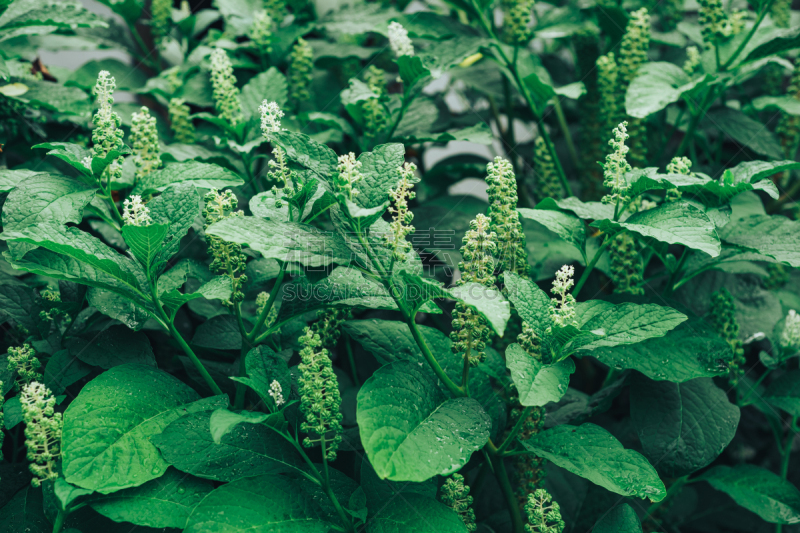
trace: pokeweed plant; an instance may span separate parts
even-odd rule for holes
[[[116,16],[107,20],[70,1],[0,1],[1,293],[4,357],[0,364],[1,531],[357,532],[794,531],[800,522],[795,446],[800,410],[799,224],[797,218],[800,73],[798,15],[787,0],[768,0],[752,6],[704,0],[695,5],[462,0],[339,4],[269,0],[194,2],[101,0]],[[41,61],[40,51],[108,49],[126,52],[134,60],[92,59],[74,71]]]

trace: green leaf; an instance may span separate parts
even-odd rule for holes
[[[434,499],[412,493],[403,495],[384,507],[367,523],[366,533],[429,533],[433,531],[437,533],[467,533],[468,530],[464,523],[456,512]]]
[[[131,363],[156,367],[156,360],[148,337],[143,333],[137,333],[124,326],[113,326],[106,330],[86,338],[73,338],[68,340],[66,344],[71,356],[76,357],[85,363],[105,369],[124,364]]]
[[[797,116],[800,115],[800,101],[799,101],[791,96],[768,96],[766,95],[755,98],[751,101],[751,105],[758,111],[762,111],[766,109],[773,110],[778,110],[789,115]]]
[[[53,391],[54,394],[59,395],[65,391],[67,387],[85,377],[91,373],[91,368],[87,365],[71,355],[68,350],[59,350],[51,357],[47,363],[44,374],[44,384]]]
[[[360,344],[368,352],[374,355],[381,364],[402,360],[412,361],[425,368],[424,357],[407,324],[403,322],[374,319],[350,320],[343,324],[343,328],[347,335]],[[437,329],[426,326],[420,325],[418,329],[433,354],[443,363],[444,356],[451,352],[452,343],[446,335]]]
[[[233,380],[247,385],[256,392],[267,405],[271,405],[273,401],[269,393],[272,381],[278,381],[282,390],[288,395],[292,388],[292,378],[286,361],[266,345],[260,345],[250,350],[245,357],[245,366],[247,377],[232,377]]]
[[[699,377],[710,377],[725,374],[732,356],[730,346],[708,324],[698,319],[691,319],[682,323],[662,337],[657,337],[633,344],[596,348],[590,354],[608,366],[619,369],[628,368],[635,369],[655,380],[667,380],[680,383]]]
[[[7,430],[11,430],[19,424],[23,422],[23,416],[20,402],[19,395],[6,400],[3,404],[3,418],[4,416],[3,425]],[[12,375],[12,381],[14,378]]]
[[[310,267],[317,267],[334,263],[345,265],[350,263],[352,253],[345,243],[342,237],[334,233],[325,232],[306,224],[268,220],[257,217],[231,217],[213,224],[206,230],[206,234],[219,237],[226,241],[247,245],[267,258],[273,258],[281,261],[298,262]]]
[[[141,526],[157,528],[184,528],[189,517],[197,506],[215,488],[211,482],[186,475],[169,467],[162,477],[150,481],[140,486],[123,490],[91,500],[89,505],[97,512],[117,522],[127,522]]]
[[[191,341],[192,345],[200,347],[221,350],[239,350],[242,345],[242,336],[236,320],[234,316],[229,314],[221,314],[213,317],[199,325]]]
[[[114,367],[87,384],[69,406],[64,415],[62,460],[65,479],[72,484],[104,494],[139,485],[163,475],[167,465],[149,438],[158,434],[171,422],[187,413],[228,404],[226,395],[199,400],[197,393],[175,378],[150,366],[127,364]]]
[[[721,238],[729,243],[748,248],[786,263],[794,267],[800,267],[800,222],[792,220],[781,215],[750,215],[731,220],[720,232]]]
[[[741,111],[729,108],[724,108],[709,112],[707,116],[713,125],[736,142],[758,154],[777,160],[783,159],[785,155],[774,133],[759,121],[749,117]]]
[[[398,65],[400,78],[402,79],[404,86],[407,90],[413,87],[419,81],[430,76],[431,72],[423,65],[422,60],[419,56],[406,56],[404,55],[396,59]]]
[[[793,524],[800,523],[800,491],[794,485],[768,470],[751,465],[739,465],[735,467],[716,466],[698,478],[707,481],[715,488],[731,496],[737,504],[755,513],[767,522],[782,524]]]
[[[639,374],[634,374],[630,390],[631,417],[646,455],[666,477],[678,478],[696,471],[708,465],[717,458],[734,437],[740,416],[740,409],[728,401],[727,394],[716,386],[710,378],[700,378],[680,383],[673,383],[666,381],[653,381]]]
[[[547,294],[534,283],[521,277],[514,272],[507,272],[503,275],[508,298],[522,319],[532,327],[539,337],[543,337],[545,330],[550,323],[550,307],[551,301]]]
[[[778,54],[782,52],[800,47],[800,29],[795,27],[785,28],[780,28],[774,25],[761,25],[753,37],[743,51],[734,65],[754,61],[758,59]]]
[[[0,281],[0,317],[13,320],[18,324],[26,328],[30,331],[36,331],[38,314],[42,309],[37,303],[32,288],[21,282],[9,277]]]
[[[794,417],[800,417],[800,370],[791,370],[771,383],[763,395],[763,399],[772,405],[782,409]]]
[[[480,449],[488,440],[491,421],[477,401],[471,398],[445,399],[432,378],[415,363],[407,361],[398,361],[380,368],[359,390],[357,416],[362,444],[379,478],[397,481],[423,481],[437,475],[447,475],[460,469],[474,452]],[[426,461],[420,461],[419,457],[426,457]]]
[[[42,491],[27,485],[9,499],[0,510],[0,530],[8,532],[41,533],[51,533],[53,527],[44,515]]]
[[[584,223],[580,218],[558,211],[547,209],[538,209],[518,208],[519,213],[525,218],[533,220],[541,224],[578,249],[585,258],[586,233]]]
[[[170,226],[164,224],[151,224],[147,226],[137,226],[126,224],[122,229],[122,234],[132,253],[140,262],[150,278],[155,279],[163,263],[156,261],[156,257],[160,255],[161,249]]]
[[[603,516],[592,529],[592,533],[642,533],[642,527],[639,519],[636,513],[630,505],[624,503],[615,507]]]
[[[2,169],[0,172],[0,193],[8,193],[20,184],[39,173],[32,170],[17,169],[13,170],[7,169]]]
[[[608,219],[595,221],[590,225],[608,233],[613,233],[617,230],[626,229],[644,237],[649,237],[670,244],[682,244],[691,248],[703,251],[714,257],[720,254],[721,245],[714,225],[705,213],[693,206],[684,202],[674,202],[634,214],[623,222],[616,222]]]
[[[285,76],[274,67],[270,67],[267,71],[263,72],[252,78],[248,82],[242,89],[239,99],[241,103],[243,113],[246,119],[256,116],[260,116],[258,108],[264,100],[277,103],[282,109],[288,100],[288,85]]]
[[[59,476],[53,483],[53,492],[59,502],[61,510],[66,510],[70,508],[72,503],[81,497],[93,494],[93,491],[76,487],[68,483],[64,480],[63,476]]]
[[[221,437],[220,443],[215,443],[210,430],[210,421],[213,410],[188,414],[174,421],[159,435],[154,436],[152,440],[168,463],[183,472],[207,479],[227,482],[273,472],[297,472],[306,466],[294,448],[273,430],[263,425],[240,425],[235,427],[228,433]]]
[[[220,486],[208,495],[195,509],[183,533],[230,533],[266,531],[281,533],[325,533],[335,526],[340,527],[340,521],[327,495],[317,486],[302,478],[269,474],[256,477],[248,477]]]
[[[545,209],[570,211],[580,218],[593,220],[612,219],[614,215],[614,206],[600,202],[584,202],[573,196],[568,198],[559,200],[550,198],[546,198],[536,205],[536,210]]]
[[[149,302],[133,300],[118,293],[91,286],[87,293],[87,303],[107,316],[119,321],[129,328],[135,331],[141,330],[149,319],[159,316]],[[32,254],[29,253],[26,258]]]
[[[2,222],[4,231],[19,230],[31,225],[44,222],[50,222],[62,224],[71,223],[77,224],[82,221],[83,210],[95,195],[96,190],[74,180],[65,177],[47,174],[38,174],[28,177],[10,192],[3,206],[2,213]]]
[[[596,425],[587,423],[580,426],[561,425],[544,431],[525,441],[520,441],[528,450],[545,459],[612,492],[625,496],[648,498],[654,502],[662,500],[666,494],[665,487],[655,470],[641,454],[632,450],[625,449],[621,443],[606,430]]]
[[[122,91],[134,91],[143,87],[147,80],[147,76],[142,71],[123,62],[117,59],[109,58],[110,59],[94,60],[88,61],[72,73],[66,81],[66,85],[73,85],[81,88],[87,91],[91,91],[97,83],[98,73],[101,71],[107,71],[113,76],[116,82],[116,89]]]
[[[662,336],[688,319],[686,315],[674,309],[654,304],[638,304],[630,303],[614,304],[598,300],[578,303],[575,310],[580,329],[588,331],[603,330],[604,336],[589,344],[581,347],[585,350],[590,350],[595,348],[637,343],[650,338]]]
[[[271,142],[284,150],[289,159],[310,170],[324,180],[332,180],[337,174],[337,156],[330,148],[312,139],[305,134],[286,131],[282,131],[271,134]]]
[[[203,163],[196,161],[188,161],[179,163],[168,163],[161,169],[151,173],[140,180],[130,194],[142,195],[153,192],[161,191],[174,184],[189,182],[202,189],[219,189],[241,185],[245,182],[236,174],[227,169],[215,164]]]
[[[676,102],[685,94],[690,95],[706,85],[714,78],[707,74],[699,78],[692,79],[678,66],[668,62],[657,61],[655,62],[647,62],[639,68],[635,78],[631,82],[627,90],[625,101],[625,106],[627,114],[637,118],[644,118],[663,109],[672,103]]]
[[[731,200],[742,192],[754,190],[762,190],[777,200],[779,194],[776,186],[768,177],[766,170],[770,168],[777,169],[772,174],[784,169],[792,168],[796,165],[785,165],[792,162],[780,162],[776,164],[759,161],[754,161],[741,164],[724,172],[720,180],[704,178],[702,183],[678,186],[679,190],[686,194],[690,194],[707,206],[715,207],[728,205]]]
[[[180,250],[181,240],[188,232],[201,212],[200,204],[201,200],[200,194],[196,187],[197,182],[189,181],[169,186],[157,197],[147,203],[154,224],[169,224],[169,229],[161,250],[157,257],[156,262],[163,263],[168,261]]]
[[[279,209],[276,205],[277,201],[275,194],[271,191],[256,194],[249,200],[249,206],[253,216],[274,220],[278,222],[290,222],[289,204],[284,202]]]
[[[212,411],[209,423],[209,427],[212,438],[215,444],[220,444],[223,437],[231,432],[234,428],[243,423],[254,424],[260,424],[266,421],[271,416],[268,414],[248,411],[234,412],[224,408]],[[278,415],[283,419],[282,415]]]
[[[530,355],[518,344],[510,344],[506,350],[506,360],[513,380],[519,394],[519,402],[524,406],[543,406],[551,402],[558,402],[567,391],[570,376],[575,370],[574,362],[569,358],[551,365],[546,365]]]
[[[187,302],[200,298],[204,298],[208,300],[215,300],[228,301],[232,293],[231,277],[224,275],[220,275],[213,278],[199,287],[195,292],[189,293],[180,293],[176,288],[167,293],[162,294],[159,298],[165,309],[170,316],[174,316],[178,309]]]
[[[8,7],[9,2],[4,2],[4,6],[8,6],[0,15],[0,42],[23,35],[47,34],[59,29],[70,30],[80,27],[107,27],[106,23],[96,14],[85,9],[79,4],[63,3],[43,3],[37,0],[17,0]]]
[[[389,189],[396,188],[400,175],[398,171],[405,161],[405,148],[403,144],[392,143],[377,146],[370,152],[362,153],[357,160],[361,163],[362,180],[357,187],[359,193],[356,197],[356,202],[363,207],[374,207],[384,204],[389,198]]]

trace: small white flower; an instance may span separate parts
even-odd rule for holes
[[[408,31],[400,24],[396,22],[389,23],[388,31],[388,35],[390,46],[397,57],[414,55],[414,47],[408,35]]]
[[[92,166],[91,168],[92,162],[92,157],[87,156],[82,159],[82,164],[90,171],[92,171]]]
[[[282,388],[280,384],[277,380],[273,380],[270,385],[269,394],[273,399],[277,407],[279,407],[285,403],[285,400],[282,394]]]
[[[573,274],[574,276],[574,267],[565,265],[556,273],[556,278],[553,284],[552,292],[559,298],[552,298],[550,312],[553,324],[559,327],[564,327],[568,325],[577,325],[575,318],[575,299],[569,292],[574,285]]]
[[[147,226],[153,223],[149,214],[149,210],[143,202],[141,196],[137,195],[132,195],[131,198],[125,200],[124,205],[123,218],[126,224],[134,226]]]
[[[782,347],[787,348],[800,346],[800,315],[794,310],[790,310],[786,317],[783,331],[781,335],[780,342]]]
[[[271,134],[281,131],[281,123],[280,119],[284,117],[284,113],[276,102],[271,102],[264,100],[259,108],[261,115],[261,127],[263,135],[268,140]]]
[[[340,191],[346,194],[348,198],[352,200],[358,194],[358,190],[353,187],[364,178],[360,171],[362,163],[357,160],[354,153],[350,152],[349,154],[338,157],[338,164],[337,168],[339,175],[337,184]]]

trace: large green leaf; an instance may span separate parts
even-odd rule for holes
[[[10,499],[0,510],[0,530],[10,533],[52,533],[52,526],[45,516],[43,508],[42,490],[26,485]]]
[[[800,221],[795,221],[780,215],[750,215],[731,220],[720,232],[722,239],[729,243],[745,247],[771,257],[795,267],[800,267]]]
[[[361,206],[370,208],[379,206],[388,200],[389,189],[395,188],[400,178],[398,170],[403,164],[405,160],[405,149],[404,144],[381,144],[369,152],[362,153],[357,160],[362,164],[360,171],[364,177],[357,187],[359,193],[356,197],[356,202]]]
[[[114,79],[116,83],[116,89],[122,91],[129,91],[139,89],[146,83],[147,77],[142,71],[114,58],[110,58],[99,60],[91,60],[85,63],[76,70],[72,72],[66,83],[72,85],[79,87],[87,91],[91,91],[97,82],[98,74],[101,71],[107,71]]]
[[[558,209],[571,212],[580,218],[593,220],[612,219],[614,214],[614,205],[598,202],[584,202],[573,196],[568,198],[559,200],[547,198],[538,203],[535,209]]]
[[[480,449],[488,440],[491,421],[477,401],[471,398],[446,399],[429,373],[424,372],[417,364],[409,361],[398,361],[380,368],[359,390],[357,416],[362,444],[379,478],[400,481],[423,481],[437,475],[446,475],[456,471],[468,461],[472,453]]]
[[[544,291],[531,281],[524,279],[512,272],[506,272],[503,277],[508,297],[520,317],[532,327],[539,337],[543,336],[545,330],[550,322],[550,308],[551,300]]]
[[[330,148],[312,139],[305,134],[286,131],[282,131],[271,134],[271,142],[284,150],[289,159],[310,170],[324,180],[332,181],[337,174],[337,156]]]
[[[200,400],[196,392],[172,376],[149,366],[134,364],[115,366],[87,384],[69,406],[64,415],[62,460],[65,479],[72,484],[104,494],[143,484],[164,474],[168,464],[150,441],[150,437],[158,434],[171,422],[187,413],[227,405],[227,397],[223,396]]]
[[[304,463],[293,447],[271,429],[259,424],[239,424],[221,438],[219,443],[215,442],[210,430],[210,422],[213,411],[209,411],[191,413],[172,422],[161,433],[152,438],[153,443],[157,446],[167,463],[182,471],[202,478],[226,482],[273,472],[289,472],[304,468]]]
[[[30,331],[35,331],[39,312],[43,310],[37,302],[32,288],[25,284],[13,278],[9,277],[0,281],[0,317],[14,320],[18,324],[26,328]]]
[[[25,181],[38,173],[32,170],[18,169],[11,170],[9,169],[2,169],[0,172],[0,193],[8,193],[21,183]]]
[[[432,478],[425,482],[420,483],[406,482],[396,482],[385,479],[380,479],[375,472],[367,457],[363,456],[361,462],[360,478],[361,486],[365,493],[370,514],[375,514],[385,509],[387,501],[403,498],[410,494],[417,494],[431,499],[436,497],[438,486],[437,478]]]
[[[174,528],[183,529],[196,506],[215,488],[211,482],[186,475],[170,467],[164,475],[137,487],[126,489],[107,495],[91,499],[90,506],[99,513],[117,522],[127,522],[141,526],[147,526],[157,528]]]
[[[166,224],[170,227],[161,249],[157,255],[156,262],[160,264],[166,263],[179,251],[182,239],[188,232],[201,212],[200,202],[201,198],[195,182],[188,181],[175,184],[164,189],[160,195],[147,203],[154,224]]]
[[[628,368],[638,370],[654,380],[668,380],[678,383],[701,377],[712,377],[726,373],[732,356],[730,346],[709,325],[698,319],[689,319],[664,335],[633,344],[596,348],[589,354],[611,367],[619,369]]]
[[[781,376],[770,384],[763,396],[764,400],[777,407],[787,412],[794,417],[800,417],[800,370],[792,370]]]
[[[334,526],[339,526],[340,521],[328,497],[315,485],[302,478],[267,474],[255,477],[248,477],[220,486],[208,495],[195,509],[188,522],[185,533],[240,533],[244,532],[261,533],[327,533]]]
[[[707,253],[713,257],[719,255],[721,245],[713,223],[704,212],[684,202],[666,203],[659,207],[634,214],[623,222],[617,222],[608,219],[595,221],[591,225],[609,233],[622,229],[626,229],[644,237],[649,237],[668,244],[681,244]]]
[[[594,527],[591,533],[642,533],[642,528],[641,523],[636,513],[630,505],[624,503],[615,507],[601,518]]]
[[[250,350],[245,357],[245,365],[247,377],[235,377],[231,379],[247,385],[256,392],[267,405],[271,405],[274,400],[270,397],[270,384],[276,380],[280,385],[282,391],[290,392],[292,388],[292,378],[286,361],[266,345],[261,345]]]
[[[631,386],[631,418],[635,426],[645,454],[664,476],[677,478],[691,473],[710,464],[728,446],[736,431],[740,415],[739,408],[729,402],[726,393],[720,389],[708,378],[700,378],[680,383],[672,383],[668,381],[654,381],[635,373]]]
[[[140,262],[150,278],[155,278],[163,263],[155,260],[161,253],[164,242],[170,227],[165,224],[152,224],[145,226],[137,226],[126,224],[122,229],[122,234],[132,253]]]
[[[432,533],[465,533],[469,531],[457,513],[437,500],[418,494],[405,494],[382,507],[369,521],[366,529],[366,533]]]
[[[61,176],[46,174],[37,174],[27,178],[11,191],[3,205],[2,214],[3,231],[19,230],[31,225],[46,222],[50,222],[62,224],[71,223],[77,224],[81,222],[84,209],[94,196],[96,191],[80,182]]]
[[[635,77],[628,87],[625,99],[625,109],[628,115],[638,118],[644,118],[663,109],[668,105],[677,101],[686,93],[690,94],[699,87],[704,87],[712,78],[709,74],[692,80],[681,68],[674,64],[667,62],[654,61],[656,62],[647,62],[639,68]]]
[[[317,267],[334,263],[345,265],[349,264],[353,253],[347,246],[342,237],[335,233],[324,232],[306,224],[268,220],[257,217],[231,217],[211,225],[206,231],[207,234],[219,237],[226,241],[241,244],[246,244],[266,258],[273,258],[282,261],[295,261],[310,267]]]
[[[4,7],[8,6],[0,15],[0,43],[13,37],[24,35],[47,34],[59,29],[70,30],[80,27],[104,27],[108,25],[96,14],[87,10],[78,3],[47,3],[36,0],[17,0],[13,2],[3,2]]]
[[[548,209],[533,209],[521,208],[517,210],[524,217],[535,221],[541,224],[569,243],[576,247],[585,258],[586,233],[583,221],[578,217],[559,211]]]
[[[288,99],[288,88],[286,77],[278,70],[273,66],[266,71],[261,73],[254,77],[243,87],[239,98],[245,118],[249,118],[254,116],[258,116],[258,109],[264,100],[275,102],[283,109]]]
[[[91,368],[81,361],[72,356],[68,350],[59,350],[53,354],[46,364],[44,375],[44,383],[54,394],[59,395],[65,391],[67,387],[85,377],[91,373]]]
[[[245,182],[236,174],[216,164],[204,163],[196,161],[187,161],[185,162],[168,164],[163,168],[147,175],[138,182],[131,193],[140,195],[157,191],[162,191],[171,185],[179,183],[190,182],[200,189],[219,189],[241,185]]]
[[[737,504],[757,514],[764,520],[771,523],[790,524],[800,523],[800,491],[790,482],[767,470],[756,466],[743,464],[735,467],[717,466],[705,473],[699,478],[707,481],[716,489],[726,493],[734,499]]]
[[[519,395],[519,402],[525,406],[543,406],[551,402],[558,402],[567,391],[570,376],[575,370],[574,362],[569,358],[550,365],[544,364],[530,355],[518,344],[514,343],[508,346],[506,353],[507,364]]]
[[[748,148],[758,154],[776,160],[786,157],[777,138],[763,123],[745,114],[739,110],[726,107],[708,113],[707,118],[710,123],[739,144]]]
[[[166,310],[172,317],[182,305],[192,300],[203,298],[210,300],[214,299],[225,301],[230,299],[232,292],[231,278],[225,275],[220,275],[213,278],[209,281],[200,286],[197,290],[191,293],[182,293],[175,289],[161,295],[159,299],[164,306]]]
[[[599,300],[591,300],[577,304],[576,309],[576,318],[582,330],[591,331],[603,331],[604,335],[600,338],[581,347],[583,350],[637,343],[650,338],[662,336],[685,321],[688,317],[675,309],[655,304],[638,304],[630,303],[614,304]]]
[[[654,502],[662,500],[666,494],[665,487],[655,470],[641,454],[632,450],[625,449],[621,443],[606,430],[593,424],[586,423],[580,426],[561,425],[544,431],[521,443],[530,451],[577,475],[585,478],[611,491],[624,496],[647,498]]]
[[[143,333],[137,333],[124,326],[113,326],[99,334],[93,333],[85,338],[76,337],[68,340],[66,345],[71,355],[88,364],[106,369],[123,364],[134,363],[156,367],[156,360],[148,337]]]

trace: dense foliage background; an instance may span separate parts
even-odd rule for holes
[[[0,0],[0,311],[4,355],[0,357],[0,531],[5,532],[457,532],[788,532],[800,530],[799,446],[800,254],[800,162],[800,15],[789,0],[544,1],[434,0],[363,2],[288,0],[103,0],[91,10],[69,0]],[[70,70],[59,63],[67,52],[97,56]]]

